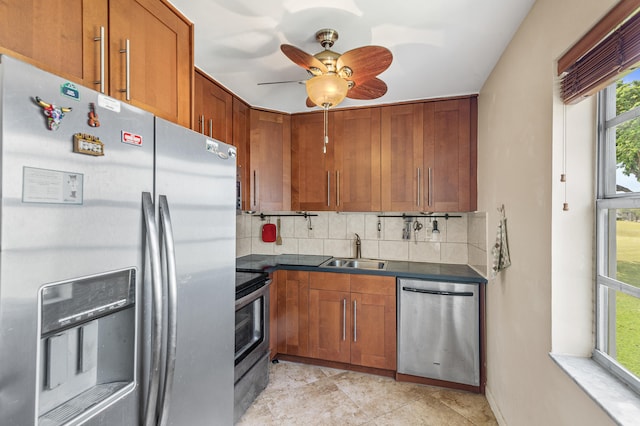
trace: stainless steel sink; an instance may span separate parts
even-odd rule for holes
[[[324,267],[347,268],[361,269],[380,270],[386,270],[386,261],[370,259],[339,258],[333,258],[319,266]]]
[[[348,264],[352,263],[352,259],[341,259],[333,258],[321,265],[321,266],[338,267],[349,267]]]

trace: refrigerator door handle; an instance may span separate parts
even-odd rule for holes
[[[159,387],[161,362],[163,309],[162,308],[162,278],[159,240],[152,197],[149,192],[142,192],[142,202],[147,238],[150,262],[152,294],[151,335],[151,346],[149,379],[144,418],[144,424],[147,426],[156,426],[156,415],[157,399]]]
[[[164,383],[159,398],[158,415],[159,413],[158,425],[163,426],[167,423],[171,394],[175,369],[177,341],[177,282],[175,248],[169,206],[166,195],[159,195],[159,209],[161,232],[166,258],[167,284],[167,342],[165,362]]]

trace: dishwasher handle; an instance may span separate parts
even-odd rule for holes
[[[474,292],[458,292],[448,291],[436,290],[420,289],[412,287],[404,287],[403,285],[402,290],[405,291],[417,293],[437,295],[450,296],[466,296],[464,297],[474,296]]]

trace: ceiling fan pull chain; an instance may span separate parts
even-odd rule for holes
[[[329,107],[326,103],[323,108],[324,120],[324,138],[323,153],[326,154],[326,146],[329,142],[328,133],[328,111]]]

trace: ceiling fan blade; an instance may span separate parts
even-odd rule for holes
[[[258,85],[266,85],[279,84],[292,83],[305,84],[306,82],[306,80],[288,80],[284,81],[280,81],[266,82],[262,82],[256,84]]]
[[[381,80],[377,78],[373,78],[360,84],[357,84],[347,92],[347,97],[353,99],[367,100],[371,99],[375,99],[380,97],[384,95],[387,91],[387,85]]]
[[[294,46],[286,44],[280,46],[282,52],[292,61],[299,66],[308,70],[315,68],[323,72],[327,72],[326,66],[319,60],[313,56],[305,52]]]
[[[351,69],[352,73],[351,77],[347,77],[348,80],[352,80],[358,85],[372,79],[387,69],[390,65],[393,59],[392,53],[386,48],[379,46],[364,46],[346,52],[339,57],[336,64],[338,71],[345,66]]]
[[[310,108],[317,106],[311,101],[312,100],[308,97],[307,97],[306,102],[306,106]]]

